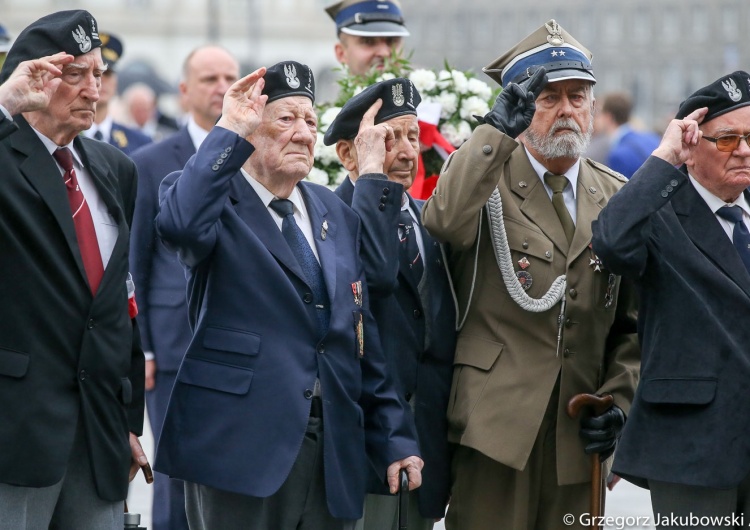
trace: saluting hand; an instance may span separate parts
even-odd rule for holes
[[[533,118],[536,109],[535,101],[548,82],[545,67],[539,67],[530,77],[519,84],[509,83],[498,96],[490,112],[484,116],[483,121],[509,136],[515,138],[528,128]]]
[[[48,106],[50,99],[60,82],[63,67],[73,61],[75,57],[64,52],[28,61],[21,62],[6,81],[0,87],[0,105],[4,106],[11,115],[44,109]]]
[[[375,125],[375,118],[382,105],[382,99],[378,99],[363,116],[358,133],[354,140],[357,155],[359,175],[370,173],[383,173],[386,153],[392,149],[395,142],[395,135],[392,127],[385,123]]]
[[[675,166],[683,164],[689,158],[692,148],[699,143],[703,135],[699,128],[708,110],[707,106],[694,111],[681,120],[677,119],[673,119],[669,124],[663,136],[659,146],[653,151],[652,155],[660,158]]]
[[[216,125],[232,131],[245,138],[252,134],[261,123],[264,109],[268,96],[261,94],[265,83],[263,77],[266,72],[266,68],[262,67],[235,82],[226,93],[223,100],[222,115]]]

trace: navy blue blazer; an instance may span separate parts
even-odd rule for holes
[[[149,144],[153,141],[149,136],[133,128],[114,122],[111,129],[110,134],[109,143],[117,147],[126,154],[129,155],[139,148]]]
[[[640,291],[638,331],[642,349],[641,379],[614,461],[614,472],[645,488],[647,479],[716,488],[734,488],[750,473],[750,402],[747,398],[750,375],[750,276],[718,220],[684,173],[657,157],[650,157],[632,179],[614,196],[593,223],[593,248],[610,271],[635,279]]]
[[[455,327],[455,309],[439,244],[421,224],[421,202],[409,197],[410,206],[417,216],[423,243],[426,280],[421,294],[409,276],[399,272],[399,241],[397,229],[403,185],[385,180],[366,178],[359,178],[355,187],[347,177],[335,192],[356,211],[362,220],[363,234],[362,254],[369,284],[374,284],[371,307],[380,331],[380,339],[390,368],[396,377],[400,397],[408,401],[414,399],[415,420],[420,448],[425,465],[423,471],[423,484],[417,491],[420,514],[426,518],[443,518],[450,494],[450,467],[451,455],[447,438],[447,408],[451,385],[456,338]],[[372,493],[388,494],[388,490],[376,475],[369,483]],[[394,199],[396,208],[380,207],[382,202],[390,203],[389,198]]]
[[[177,133],[158,143],[152,143],[133,153],[131,157],[138,167],[139,189],[133,222],[131,241],[131,269],[136,287],[139,310],[138,321],[144,350],[154,352],[157,370],[176,372],[189,343],[192,333],[188,324],[186,293],[187,284],[184,271],[175,253],[168,250],[157,237],[154,224],[154,220],[158,212],[158,191],[162,180],[171,173],[182,169],[196,151],[186,126]]]
[[[321,380],[324,422],[325,485],[330,513],[339,518],[357,519],[362,513],[369,458],[384,480],[387,465],[418,452],[411,414],[396,394],[378,339],[359,252],[361,224],[357,215],[325,187],[302,182],[298,185],[307,206],[331,304],[329,332],[320,338],[315,311],[302,270],[270,213],[239,170],[254,150],[253,146],[233,132],[216,127],[181,173],[172,174],[162,183],[160,211],[156,219],[157,234],[177,252],[187,271],[189,316],[194,335],[178,373],[157,450],[156,469],[177,478],[249,496],[266,497],[276,492],[286,479],[299,451],[307,425],[316,375]],[[357,333],[360,321],[364,322],[362,347]],[[361,284],[361,298],[353,293]]]

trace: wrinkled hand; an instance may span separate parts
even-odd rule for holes
[[[535,112],[535,101],[548,82],[545,68],[539,67],[532,76],[519,84],[513,83],[508,84],[498,96],[490,112],[484,116],[483,121],[514,139],[529,127]]]
[[[581,420],[580,436],[587,442],[585,449],[585,454],[599,453],[601,462],[613,454],[625,422],[625,416],[622,410],[618,406],[614,405],[600,416],[586,417]]]
[[[130,433],[129,439],[131,450],[131,463],[129,475],[129,481],[133,481],[140,467],[143,471],[146,483],[151,484],[153,481],[153,474],[147,458],[138,438],[134,433]]]
[[[147,360],[145,363],[145,390],[149,391],[155,388],[156,362],[155,360]]]
[[[53,55],[28,61],[21,62],[6,81],[0,87],[0,105],[4,106],[11,115],[44,109],[48,106],[51,96],[59,85],[63,67],[73,61],[75,57],[64,52]]]
[[[413,490],[421,486],[422,480],[421,471],[424,465],[424,463],[421,458],[415,456],[411,456],[393,463],[387,469],[387,482],[391,493],[394,494],[398,492],[399,488],[399,471],[406,468],[409,480],[409,491]]]
[[[378,99],[363,116],[358,133],[354,140],[358,163],[358,174],[377,173],[383,173],[386,154],[392,149],[395,141],[394,129],[386,123],[375,125],[374,123],[376,116],[382,105],[382,99]]]
[[[262,67],[235,82],[226,93],[223,100],[222,115],[216,125],[232,131],[245,138],[252,134],[261,123],[265,106],[268,96],[261,94],[265,83],[263,77],[266,72],[266,68]]]
[[[698,129],[708,111],[707,106],[694,111],[681,120],[673,119],[669,124],[663,136],[659,146],[653,151],[652,155],[660,158],[675,166],[681,165],[689,158],[692,148],[699,143],[703,135],[702,131]]]

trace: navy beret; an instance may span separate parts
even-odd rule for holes
[[[743,71],[738,71],[722,77],[707,86],[699,89],[682,102],[676,115],[676,119],[682,119],[699,108],[708,107],[708,112],[704,118],[703,123],[741,107],[750,105],[750,75]]]
[[[9,51],[0,73],[0,83],[5,82],[18,65],[22,62],[63,52],[75,56],[79,56],[101,46],[101,42],[98,32],[96,20],[87,10],[69,10],[56,12],[41,18],[26,27],[18,36]]]
[[[315,98],[315,86],[313,74],[308,66],[294,61],[285,61],[276,64],[268,68],[264,76],[265,85],[261,93],[268,96],[267,103],[286,97],[295,96],[305,96],[311,99],[314,104]]]
[[[395,78],[376,83],[349,99],[335,118],[331,123],[324,136],[324,145],[331,145],[341,139],[348,140],[355,138],[358,132],[362,118],[369,108],[380,98],[383,102],[375,118],[374,124],[378,124],[403,115],[417,115],[416,109],[421,101],[421,96],[410,80],[403,78]]]
[[[108,66],[108,71],[113,71],[123,52],[123,45],[121,40],[115,36],[104,32],[100,32],[100,39],[102,43],[102,56]]]

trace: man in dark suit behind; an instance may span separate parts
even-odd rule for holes
[[[218,46],[204,46],[189,53],[183,68],[183,80],[179,87],[190,112],[187,124],[177,133],[160,142],[148,145],[132,154],[132,158],[138,168],[139,178],[139,190],[133,222],[133,236],[131,240],[131,268],[139,294],[139,325],[146,358],[146,399],[150,423],[155,439],[159,438],[170,394],[180,363],[192,336],[188,323],[185,275],[176,255],[158,241],[154,228],[154,220],[158,211],[158,191],[160,183],[168,174],[182,169],[198,148],[220,116],[223,97],[229,87],[239,77],[239,65],[229,52]],[[155,473],[152,518],[153,530],[187,530],[182,482]]]
[[[3,169],[0,190],[0,287],[3,303],[0,307],[0,523],[4,528],[118,530],[123,528],[123,504],[129,480],[147,462],[137,438],[142,429],[144,364],[127,283],[129,226],[135,201],[137,177],[134,164],[114,147],[78,136],[92,124],[101,75],[106,67],[102,59],[96,21],[87,11],[61,11],[39,19],[22,31],[9,53],[0,75],[0,164]]]
[[[732,517],[750,513],[750,401],[746,398],[750,372],[750,233],[750,144],[750,74],[740,71],[724,76],[685,99],[668,127],[659,146],[625,186],[613,197],[593,224],[593,247],[607,268],[636,280],[640,290],[639,333],[643,354],[641,381],[616,454],[614,471],[623,478],[650,489],[654,513],[664,517],[656,522],[657,528],[677,526],[669,517],[677,517],[683,527],[720,528],[744,526]],[[707,525],[691,522],[710,515],[715,523]]]
[[[187,271],[189,315],[194,334],[179,370],[156,452],[159,471],[185,480],[187,516],[192,530],[350,529],[362,512],[369,458],[393,493],[397,490],[399,469],[408,469],[411,489],[421,484],[421,468],[411,415],[397,395],[381,350],[360,256],[360,221],[356,214],[327,188],[302,181],[312,167],[317,124],[314,108],[314,82],[309,66],[287,60],[268,69],[261,68],[234,84],[225,95],[221,118],[183,171],[168,176],[162,184],[156,230],[162,240],[176,250]],[[384,207],[399,208],[399,203],[391,199]]]
[[[455,310],[439,244],[427,232],[421,224],[421,201],[416,201],[407,193],[417,172],[419,148],[419,131],[416,109],[420,101],[420,94],[408,79],[397,78],[375,84],[349,100],[328,128],[324,140],[327,145],[336,144],[337,154],[350,175],[335,192],[360,215],[364,234],[362,253],[373,298],[371,304],[389,367],[395,375],[400,396],[410,404],[414,413],[421,453],[425,463],[423,485],[409,496],[413,507],[409,515],[409,529],[431,529],[435,520],[444,517],[450,486],[450,455],[448,446],[446,413],[452,376],[455,344]],[[377,477],[373,477],[365,506],[365,516],[358,524],[366,530],[398,529],[397,503]],[[401,208],[391,209],[380,207],[391,193],[396,195]],[[416,255],[409,254],[409,238],[414,238]]]

